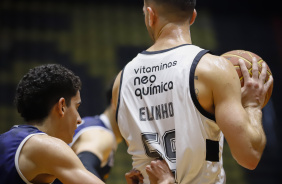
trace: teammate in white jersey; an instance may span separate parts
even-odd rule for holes
[[[262,116],[261,108],[264,102],[266,92],[273,81],[272,77],[264,84],[266,73],[266,65],[259,75],[257,61],[253,59],[253,76],[250,77],[244,63],[240,61],[240,65],[245,81],[245,86],[241,88],[238,76],[232,64],[224,58],[213,55],[191,43],[190,28],[196,17],[195,4],[197,0],[144,0],[143,10],[147,29],[154,43],[151,47],[137,55],[118,75],[113,88],[113,100],[116,106],[117,120],[121,133],[128,145],[128,151],[132,156],[134,169],[140,170],[144,177],[144,183],[149,183],[146,167],[153,159],[160,158],[165,160],[174,174],[177,182],[187,184],[202,183],[225,183],[225,175],[222,160],[223,141],[225,136],[235,160],[242,166],[248,169],[255,169],[262,155],[266,142],[261,120]]]

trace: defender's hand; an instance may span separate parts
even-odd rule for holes
[[[132,169],[132,170],[126,173],[125,176],[127,183],[128,184],[143,184],[143,177],[140,171],[136,170],[137,169]]]
[[[151,164],[146,166],[146,171],[149,177],[151,184],[174,184],[175,182],[174,176],[173,175],[169,168],[169,167],[165,161],[166,160],[154,160],[156,161],[151,161]]]

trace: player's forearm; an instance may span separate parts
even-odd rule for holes
[[[249,117],[250,122],[250,126],[252,134],[252,138],[251,141],[253,149],[257,151],[258,153],[262,154],[266,144],[266,137],[263,129],[262,120],[262,113],[261,109],[257,108],[247,107],[245,109]]]
[[[233,156],[240,165],[248,169],[252,170],[256,168],[261,158],[266,142],[266,140],[262,125],[262,113],[260,109],[252,108],[249,107],[244,109],[245,112],[242,111],[240,116],[231,124],[228,126],[232,126],[233,123],[235,128],[227,129],[231,131],[227,132],[225,130],[225,137],[228,143],[231,150]]]
[[[235,158],[240,165],[248,169],[252,170],[256,168],[261,158],[266,142],[266,138],[263,130],[262,123],[262,113],[260,109],[254,108],[245,108],[246,111],[248,116],[248,122],[244,128],[245,130],[244,129],[245,135],[243,140],[242,138],[241,146],[238,145],[236,152],[237,153]]]
[[[62,183],[75,184],[79,183],[100,184],[104,184],[104,182],[102,181],[97,177],[85,169],[86,170],[77,170],[74,172],[69,172],[63,176],[64,177],[59,178]]]

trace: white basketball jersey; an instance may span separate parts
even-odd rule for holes
[[[121,76],[117,114],[118,124],[122,135],[128,144],[128,153],[132,155],[133,163],[133,168],[140,170],[144,177],[144,184],[149,183],[145,168],[151,161],[157,158],[162,158],[166,160],[170,168],[175,175],[178,183],[189,184],[225,183],[225,174],[223,168],[222,158],[223,142],[224,138],[222,133],[214,120],[214,116],[205,111],[200,105],[195,94],[194,83],[194,75],[197,64],[201,58],[207,51],[193,45],[186,44],[170,49],[153,52],[144,51],[126,65]]]

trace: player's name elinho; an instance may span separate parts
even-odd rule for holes
[[[171,102],[167,103],[166,103],[154,106],[147,107],[143,107],[139,108],[139,115],[140,121],[150,121],[164,119],[171,117],[174,117],[174,112],[173,103]]]

